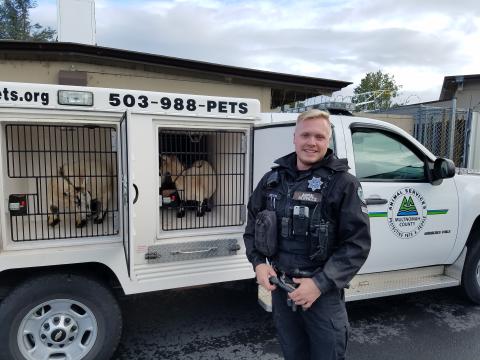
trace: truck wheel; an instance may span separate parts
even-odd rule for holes
[[[110,290],[99,282],[88,277],[72,274],[53,274],[33,278],[15,288],[0,304],[0,360],[48,360],[52,359],[79,360],[110,359],[117,346],[120,339],[122,328],[121,312],[118,303]]]
[[[468,249],[463,271],[462,278],[462,285],[466,294],[469,299],[475,303],[480,304],[480,241],[477,241]]]

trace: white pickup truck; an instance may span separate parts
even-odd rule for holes
[[[81,359],[108,359],[118,344],[123,327],[116,294],[125,295],[253,278],[254,274],[246,258],[243,240],[248,195],[275,159],[291,151],[296,114],[261,114],[258,100],[101,88],[0,82],[0,325],[0,360]],[[357,175],[362,183],[371,221],[372,246],[369,258],[346,292],[348,301],[458,285],[462,285],[471,300],[480,304],[480,180],[472,171],[456,170],[450,160],[438,159],[407,133],[390,124],[365,118],[332,115],[333,134],[331,146],[339,158],[347,158],[353,174]],[[259,290],[260,302],[268,309],[268,293]]]

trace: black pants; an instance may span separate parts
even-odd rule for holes
[[[283,354],[286,360],[339,360],[344,359],[347,345],[349,324],[343,297],[343,291],[333,290],[320,296],[308,310],[304,311],[299,305],[294,313],[287,304],[287,292],[277,288],[272,294],[273,316]]]

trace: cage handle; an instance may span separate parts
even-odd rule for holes
[[[133,183],[133,185],[135,192],[135,196],[133,202],[134,205],[137,202],[139,194],[138,188],[135,183],[134,185]]]
[[[204,253],[208,253],[214,251],[215,251],[219,248],[215,247],[212,247],[204,249],[188,251],[186,250],[172,251],[171,254],[174,255],[179,255],[183,254],[184,255],[189,254]]]

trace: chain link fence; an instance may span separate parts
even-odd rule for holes
[[[451,141],[452,116],[453,112],[452,108],[430,107],[422,105],[419,108],[415,116],[414,134],[415,138],[419,141],[434,154],[441,157],[451,158],[457,167],[466,167],[468,162],[468,151],[469,143],[468,143],[471,126],[471,110],[457,109],[455,113],[453,141]]]

